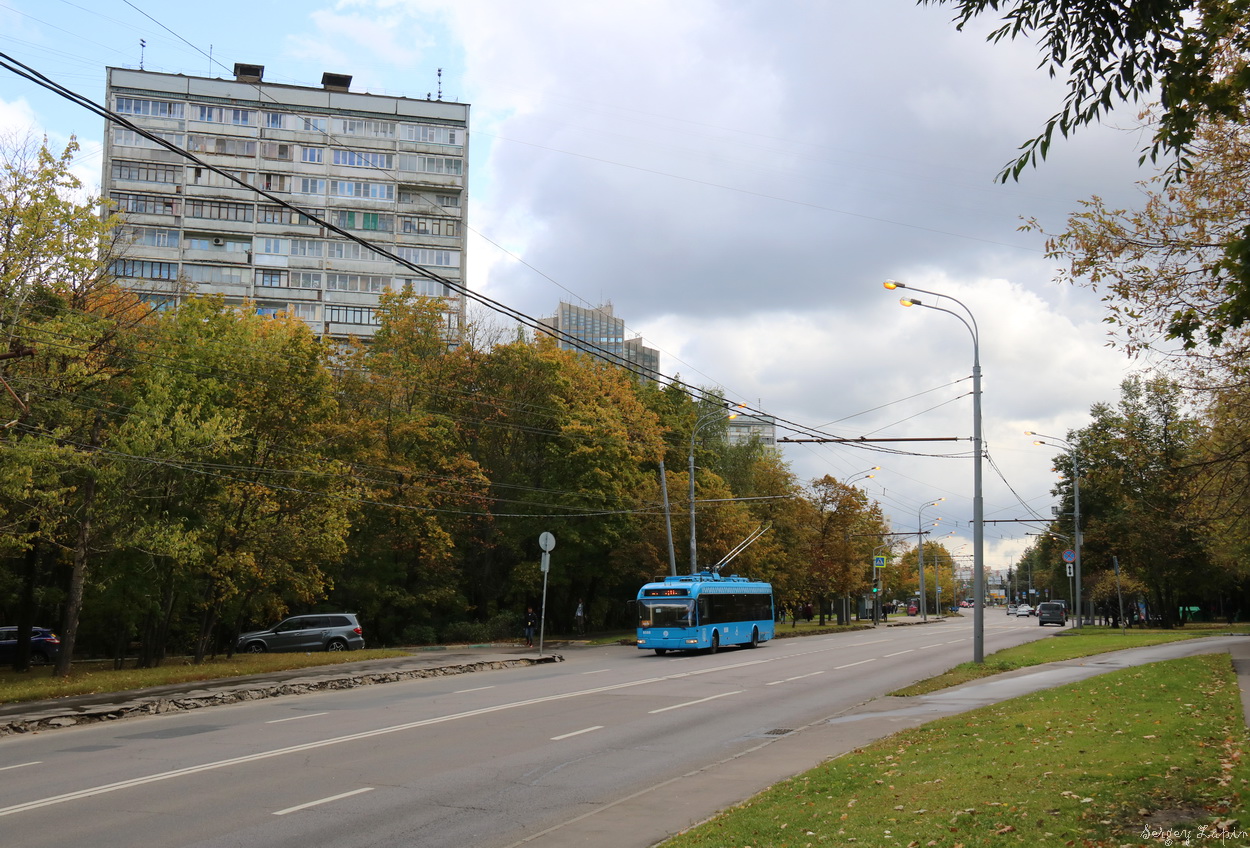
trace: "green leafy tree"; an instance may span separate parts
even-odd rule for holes
[[[1001,179],[1018,178],[1023,170],[1046,156],[1057,131],[1065,137],[1088,125],[1099,123],[1121,102],[1135,103],[1158,95],[1161,100],[1151,145],[1142,158],[1174,157],[1173,175],[1187,176],[1193,154],[1201,149],[1205,126],[1243,127],[1247,122],[1246,95],[1250,88],[1250,8],[1241,0],[1076,0],[919,0],[954,7],[959,28],[986,14],[1001,14],[1001,23],[988,35],[991,41],[1031,37],[1040,41],[1043,57],[1040,65],[1051,76],[1067,76],[1068,89],[1062,109],[1050,117],[1040,135],[1022,145],[1022,153],[1000,173]],[[1192,342],[1208,320],[1206,334],[1218,339],[1226,327],[1240,327],[1250,319],[1250,230],[1243,227],[1218,244],[1221,274],[1206,284],[1220,288],[1220,306],[1208,313],[1181,307],[1167,328],[1171,335]]]
[[[1203,518],[1193,489],[1195,446],[1202,430],[1197,420],[1186,413],[1178,385],[1162,377],[1134,378],[1123,381],[1119,405],[1098,404],[1093,407],[1091,424],[1069,436],[1080,458],[1083,537],[1083,576],[1092,583],[1117,555],[1122,569],[1149,587],[1151,604],[1166,626],[1172,626],[1180,602],[1202,598],[1212,576],[1203,542]],[[1065,455],[1056,458],[1055,468],[1064,478],[1059,488],[1065,513],[1072,510],[1071,464]]]

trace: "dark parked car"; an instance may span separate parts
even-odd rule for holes
[[[55,660],[60,651],[60,641],[54,632],[47,628],[33,627],[31,636],[30,663],[36,665],[43,664]],[[16,654],[17,638],[17,627],[0,627],[0,664],[11,664]]]
[[[320,651],[338,651],[362,649],[366,646],[362,629],[354,614],[337,613],[293,616],[266,630],[243,633],[237,641],[237,649],[242,652],[259,653],[269,652]]]
[[[1038,605],[1036,612],[1040,626],[1050,623],[1057,624],[1063,627],[1066,623],[1066,607],[1063,603],[1057,602],[1044,602]]]

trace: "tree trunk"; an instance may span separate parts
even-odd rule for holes
[[[69,675],[75,643],[83,597],[86,570],[88,563],[91,519],[96,493],[96,480],[94,474],[90,474],[83,486],[82,513],[74,549],[73,564],[67,598],[61,644],[54,673],[58,677]]]

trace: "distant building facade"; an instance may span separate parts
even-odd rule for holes
[[[628,364],[633,372],[642,379],[656,380],[659,373],[659,351],[644,345],[641,338],[626,339],[624,320],[616,317],[611,304],[588,308],[561,302],[555,315],[538,320],[545,333],[555,338],[560,349],[587,352],[620,364]],[[581,346],[578,341],[587,343]]]
[[[766,415],[739,414],[727,421],[727,440],[732,445],[746,444],[757,437],[762,445],[775,449],[777,448],[775,417]]]
[[[353,93],[348,75],[324,74],[321,88],[262,82],[264,66],[236,64],[232,80],[108,68],[108,107],[203,160],[454,283],[464,284],[469,108],[467,104]],[[274,203],[111,121],[105,134],[102,193],[125,218],[131,245],[114,270],[121,282],[160,305],[173,305],[188,292],[220,293],[232,304],[251,302],[260,313],[287,312],[307,322],[316,334],[336,338],[373,336],[379,322],[377,308],[382,291],[411,285],[416,294],[440,298],[445,306],[445,332],[451,344],[459,339],[467,302],[462,292],[427,278],[319,225],[315,220]]]

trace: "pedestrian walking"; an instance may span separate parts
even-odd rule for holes
[[[584,635],[586,631],[585,624],[585,620],[584,601],[579,598],[575,613],[575,620],[576,632],[580,635]]]
[[[533,640],[538,624],[538,618],[532,606],[527,608],[524,621],[524,633],[527,647],[533,647]]]

